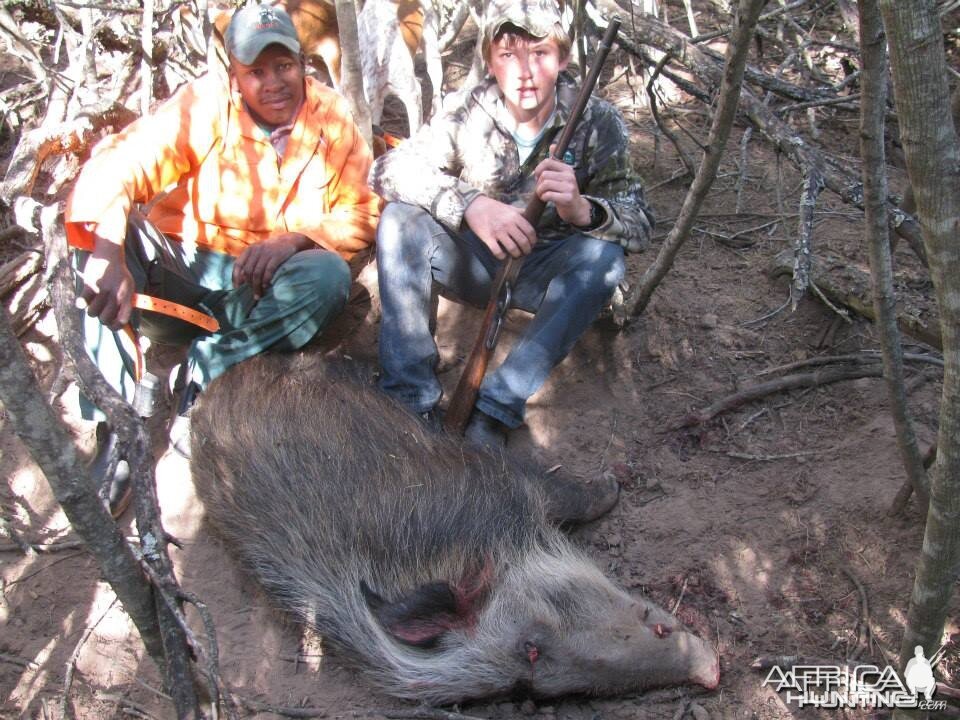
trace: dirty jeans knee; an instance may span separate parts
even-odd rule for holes
[[[477,408],[514,429],[523,423],[526,401],[542,386],[552,370],[567,354],[577,340],[596,318],[626,273],[623,250],[620,246],[585,235],[575,235],[563,241],[554,249],[545,250],[552,255],[533,260],[530,270],[532,286],[523,287],[523,276],[518,282],[518,291],[521,295],[520,306],[536,314],[502,364],[486,377],[480,388]],[[538,305],[532,299],[536,290],[545,282],[546,286]]]

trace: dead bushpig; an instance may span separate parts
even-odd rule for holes
[[[545,515],[545,502],[530,471],[465,448],[458,439],[428,431],[420,422],[351,371],[316,358],[273,355],[246,361],[212,383],[192,413],[192,466],[195,484],[208,514],[242,562],[283,609],[314,628],[362,670],[374,685],[397,697],[441,703],[524,692],[541,698],[569,694],[615,694],[658,685],[697,683],[713,689],[718,683],[718,661],[711,646],[681,627],[669,613],[616,587]]]

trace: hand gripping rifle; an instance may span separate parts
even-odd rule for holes
[[[494,281],[480,331],[446,412],[444,426],[450,432],[462,434],[473,410],[479,388],[485,374],[489,360],[497,343],[505,314],[511,303],[514,284],[524,261],[522,257],[508,257],[501,266]],[[582,85],[567,122],[558,139],[552,157],[562,158],[571,140],[576,127],[599,77],[600,72],[621,24],[619,18],[612,18],[598,49],[596,59],[587,78]],[[534,192],[522,214],[534,229],[547,205]]]

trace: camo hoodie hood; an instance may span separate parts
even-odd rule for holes
[[[557,112],[527,160],[521,164],[517,147],[509,129],[512,124],[495,79],[489,78],[472,90],[461,108],[442,113],[411,138],[378,159],[370,172],[370,186],[387,201],[399,201],[420,206],[451,230],[459,232],[467,206],[480,194],[522,208],[536,185],[531,171],[545,158],[567,120],[578,90],[568,73],[561,73],[557,85]],[[654,216],[645,201],[641,184],[630,167],[627,129],[620,113],[607,102],[591,96],[564,158],[575,170],[581,194],[605,208],[606,220],[588,234],[622,245],[626,251],[640,251],[648,245],[654,224]],[[549,203],[536,229],[541,240],[564,237],[581,231],[560,219],[553,205]]]

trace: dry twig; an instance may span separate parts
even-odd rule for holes
[[[864,650],[868,650],[871,642],[870,633],[870,624],[869,603],[865,588],[862,583],[850,569],[842,565],[840,569],[854,585],[857,590],[860,597],[860,614],[858,618],[856,633],[856,646],[853,653],[848,655],[848,661],[852,662],[858,659]]]
[[[790,459],[820,455],[836,451],[839,448],[827,448],[822,450],[804,451],[771,455],[762,455],[732,451],[722,451],[724,455],[732,458],[754,462],[775,462]]]
[[[265,703],[241,696],[234,693],[231,696],[235,703],[249,710],[259,713],[270,713],[285,717],[301,719],[314,718],[324,718],[328,716],[328,711],[324,709],[307,707],[299,708],[279,706]]]
[[[480,720],[479,718],[457,712],[446,711],[438,708],[423,707],[407,710],[391,710],[383,711],[384,716],[393,720]]]
[[[791,287],[791,304],[794,311],[805,293],[811,282],[812,246],[813,225],[816,200],[824,186],[823,178],[817,167],[811,164],[805,170],[800,204],[799,219],[799,225],[794,253],[793,280]]]
[[[214,623],[206,605],[195,596],[179,587],[174,577],[163,577],[144,554],[136,548],[131,548],[140,562],[142,569],[158,592],[170,615],[177,623],[193,652],[193,657],[206,659],[204,668],[213,705],[218,705],[221,698],[232,699],[230,693],[223,693],[224,685],[221,678],[219,668],[219,650]],[[186,602],[194,606],[200,615],[206,637],[206,645],[200,643],[190,626],[182,609],[181,602]],[[228,717],[236,718],[235,709],[228,703],[226,707]]]
[[[913,484],[908,478],[901,487],[891,504],[886,514],[891,517],[901,514],[904,510],[913,492]],[[923,457],[922,463],[925,471],[929,471],[936,459],[938,445],[935,441],[928,449]]]
[[[764,14],[759,17],[758,24],[792,11],[807,4],[810,0],[795,0],[795,1]],[[728,28],[707,33],[699,34],[692,38],[692,42],[699,43],[725,36],[731,32]]]
[[[869,293],[870,283],[870,274],[842,258],[823,253],[812,259],[811,279],[820,291],[835,305],[843,306],[872,321],[876,321],[876,313]],[[935,310],[921,317],[901,309],[897,314],[897,322],[902,332],[938,350],[942,350],[939,325]],[[780,253],[774,258],[771,268],[771,276],[792,275],[794,263],[793,251],[787,250]]]
[[[676,135],[665,123],[658,108],[658,100],[655,88],[655,84],[663,69],[672,57],[666,53],[656,65],[646,84],[646,91],[649,101],[649,106],[655,122],[660,131],[667,137],[677,152],[689,176],[693,177],[696,173],[696,165],[684,149]]]
[[[74,541],[62,541],[47,543],[26,543],[22,544],[16,543],[0,543],[0,552],[23,552],[28,554],[32,552],[43,554],[50,554],[67,550],[85,549],[86,545],[81,539]]]
[[[820,356],[763,369],[755,374],[760,377],[783,372],[788,372],[806,367],[848,363],[867,363],[880,362],[882,358],[875,352],[865,351],[861,353],[830,356]],[[937,365],[942,367],[943,360],[926,354],[904,353],[904,360]]]
[[[34,555],[35,551],[31,544],[24,540],[6,517],[0,515],[0,533],[11,539],[12,543],[8,545],[4,544],[0,544],[0,550],[6,549],[19,551],[28,556]]]
[[[800,388],[819,387],[832,383],[868,377],[882,377],[882,368],[874,365],[865,367],[829,369],[791,375],[751,386],[729,395],[715,402],[702,410],[689,414],[673,427],[676,429],[689,427],[705,423],[720,414],[750,402],[772,394]]]
[[[811,665],[834,666],[839,664],[831,659],[798,655],[762,655],[755,658],[750,665],[750,669],[757,671],[769,670],[775,667],[781,668],[802,665]]]

